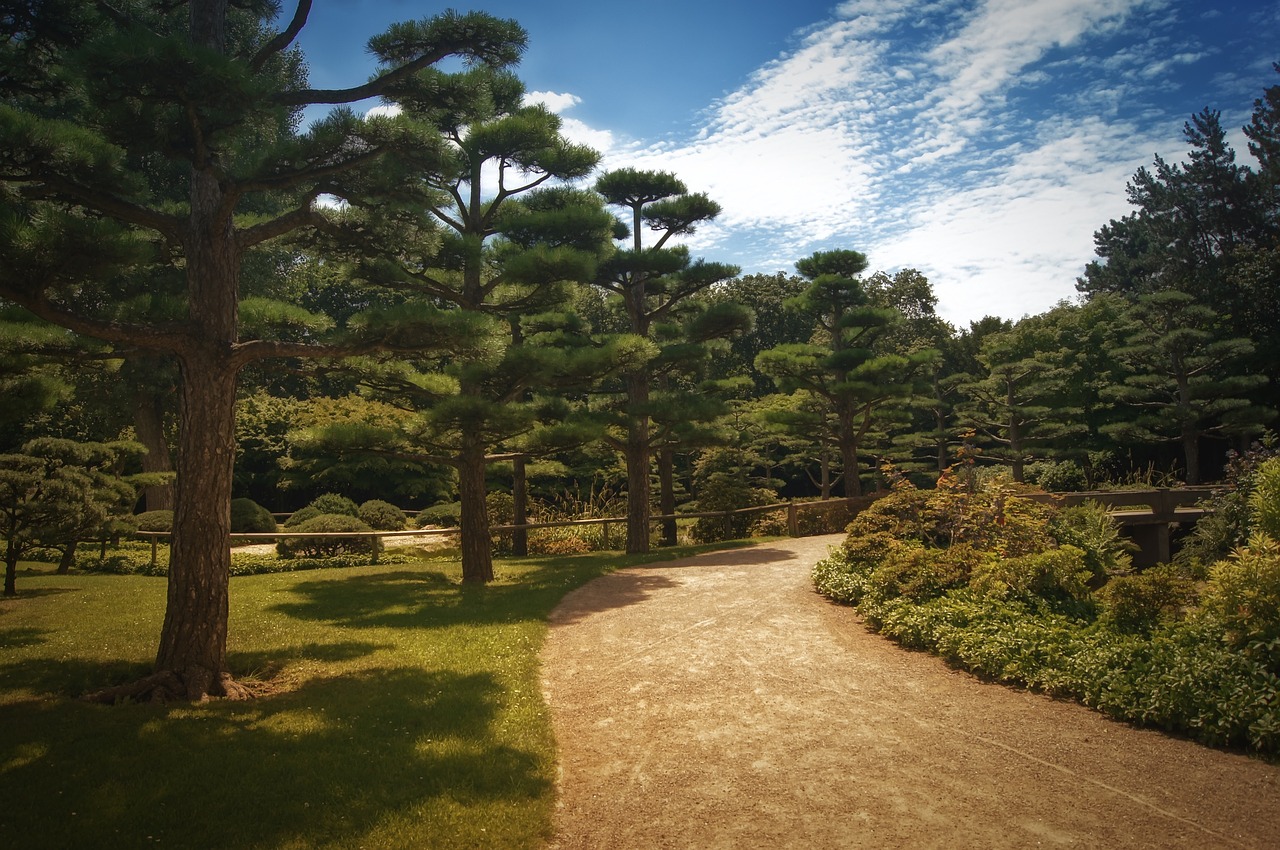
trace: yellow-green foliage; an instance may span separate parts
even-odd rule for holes
[[[1238,550],[1227,559],[1217,563],[1211,568],[1208,587],[1203,598],[1203,606],[1206,612],[1219,619],[1225,627],[1227,637],[1233,644],[1241,646],[1256,642],[1280,641],[1280,541],[1262,534],[1255,534],[1248,546]],[[1276,655],[1280,658],[1280,646],[1276,646]]]
[[[1256,474],[1254,489],[1250,497],[1249,502],[1253,517],[1253,527],[1255,531],[1265,534],[1273,540],[1280,541],[1280,458],[1272,458],[1261,465]]]

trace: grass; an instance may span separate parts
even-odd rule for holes
[[[683,547],[636,559],[613,554],[499,561],[497,581],[485,588],[462,587],[458,563],[444,560],[233,578],[228,665],[238,677],[258,681],[273,693],[251,702],[103,707],[74,699],[82,692],[134,679],[148,671],[162,620],[166,584],[163,578],[26,571],[19,576],[19,598],[0,603],[0,847],[391,848],[537,848],[551,835],[556,750],[539,684],[538,656],[550,611],[566,592],[618,566],[681,556],[712,547]]]

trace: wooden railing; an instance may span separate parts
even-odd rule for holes
[[[824,509],[843,504],[845,499],[830,499],[821,501],[799,502],[792,501],[723,511],[693,512],[650,516],[650,523],[672,520],[725,517],[786,511],[788,532],[792,537],[799,536],[799,513],[801,509],[820,508]],[[238,541],[268,543],[284,538],[393,538],[460,534],[461,528],[455,527],[388,531],[328,532],[292,532],[287,530],[259,533],[233,533],[228,536],[233,543]],[[530,523],[519,525],[495,525],[490,527],[490,534],[500,534],[545,528],[602,525],[603,547],[610,549],[610,528],[612,524],[626,524],[627,517],[598,518]],[[169,538],[171,531],[144,532],[135,532],[137,537],[151,541],[152,568],[157,566],[159,541]]]

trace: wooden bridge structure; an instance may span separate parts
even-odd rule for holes
[[[1066,507],[1093,501],[1103,504],[1140,550],[1134,555],[1134,565],[1140,567],[1169,562],[1172,554],[1172,538],[1175,528],[1193,524],[1208,512],[1201,504],[1216,491],[1212,486],[1193,487],[1035,494],[1026,494],[1025,498]]]

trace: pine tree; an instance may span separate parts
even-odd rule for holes
[[[485,15],[447,13],[432,19],[396,25],[368,45],[383,67],[374,80],[345,90],[307,88],[300,53],[289,47],[306,22],[312,4],[302,0],[284,32],[272,33],[263,25],[269,3],[243,11],[226,0],[192,0],[188,4],[34,4],[6,23],[4,101],[0,111],[0,261],[8,270],[0,295],[48,321],[106,342],[172,356],[181,375],[177,486],[167,609],[153,675],[135,687],[104,694],[200,699],[207,695],[245,696],[226,666],[230,513],[237,373],[264,358],[330,356],[385,349],[465,346],[466,340],[433,305],[418,303],[353,318],[342,327],[283,302],[245,300],[241,282],[247,258],[271,240],[308,233],[330,221],[315,199],[327,193],[348,200],[356,214],[378,205],[423,203],[432,190],[415,179],[441,163],[436,137],[388,119],[362,119],[343,108],[299,132],[300,109],[309,105],[354,103],[417,82],[423,96],[439,87],[431,68],[451,56],[498,68],[516,62],[526,41],[520,26]],[[132,298],[131,273],[160,266],[180,268],[181,290],[165,320],[137,321],[118,309]],[[186,189],[180,203],[171,200],[173,180]]]

